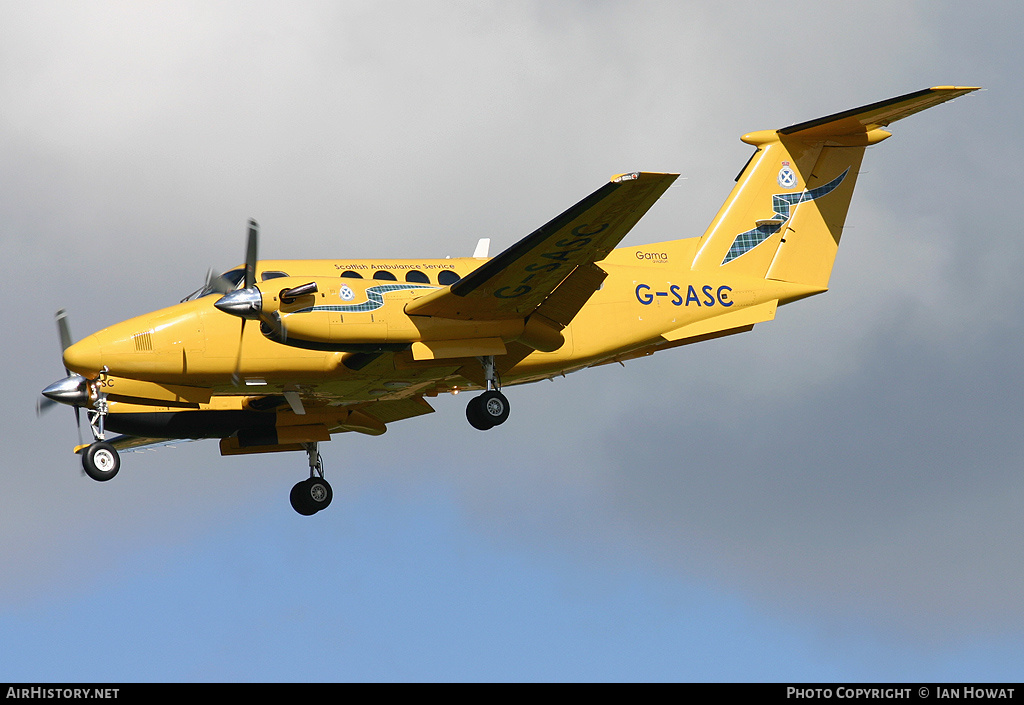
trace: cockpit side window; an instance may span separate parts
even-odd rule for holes
[[[229,271],[221,275],[222,278],[228,281],[236,287],[240,285],[244,279],[245,273],[244,267],[240,267]]]
[[[221,281],[214,280],[209,282],[201,288],[193,292],[184,298],[182,302],[200,298],[217,293],[222,293],[226,290],[232,290],[238,288],[244,278],[245,274],[244,267],[241,267],[224,272],[216,278]]]

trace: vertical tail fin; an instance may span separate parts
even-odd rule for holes
[[[700,240],[692,266],[694,270],[719,270],[733,274],[784,281],[821,289],[826,289],[865,148],[891,136],[883,127],[892,122],[978,89],[967,87],[935,87],[781,129],[751,133],[740,139],[756,147],[756,152],[738,177],[736,186]]]

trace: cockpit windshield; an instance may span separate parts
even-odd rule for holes
[[[203,286],[182,299],[182,303],[188,301],[198,299],[216,293],[225,293],[238,287],[244,278],[245,272],[244,267],[239,267],[228,271],[216,277],[209,277],[207,283]]]

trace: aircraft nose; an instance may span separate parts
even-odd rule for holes
[[[65,367],[87,378],[95,378],[103,367],[101,349],[95,335],[91,335],[65,349],[63,359]]]

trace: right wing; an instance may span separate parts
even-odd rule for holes
[[[528,317],[553,292],[578,269],[589,270],[590,266],[606,257],[679,175],[673,174],[635,172],[619,176],[551,221],[453,284],[407,304],[406,314],[468,320],[500,320]],[[562,298],[587,300],[604,278],[581,272],[574,280],[573,292],[562,292]]]

